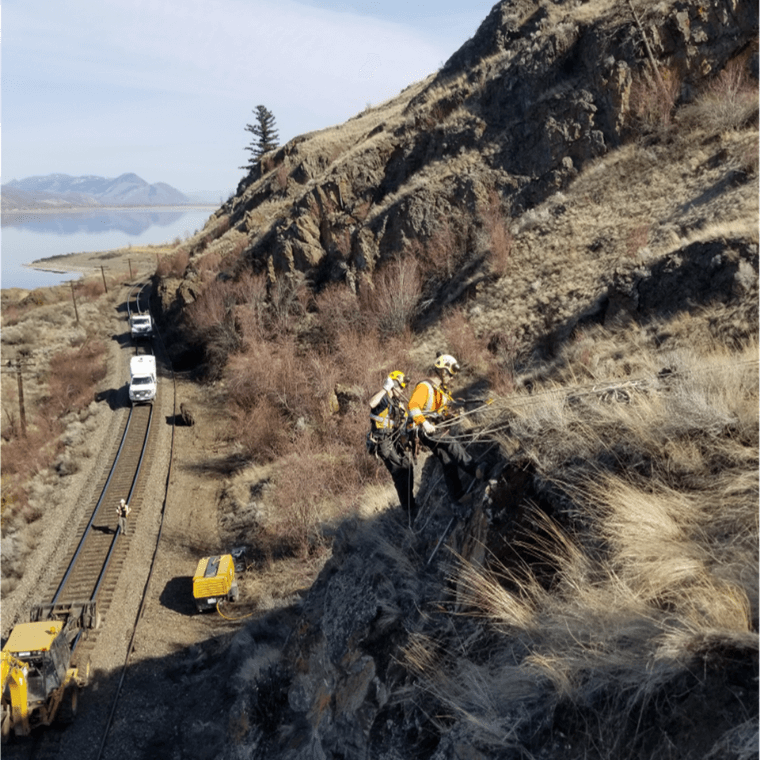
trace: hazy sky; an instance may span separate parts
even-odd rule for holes
[[[275,114],[281,144],[305,132],[341,123],[371,104],[377,104],[438,69],[476,30],[497,0],[154,0],[4,0],[2,7],[2,182],[51,173],[113,177],[133,171],[150,183],[164,181],[183,191],[210,190],[221,194],[233,190],[245,172],[238,168],[246,163],[252,135],[244,129],[256,105],[263,104]]]

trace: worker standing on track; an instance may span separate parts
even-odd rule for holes
[[[370,432],[367,439],[368,451],[381,459],[390,473],[400,501],[401,507],[411,514],[415,511],[413,491],[413,462],[406,445],[406,432],[407,413],[403,403],[402,392],[407,384],[407,379],[403,372],[394,369],[386,378],[381,389],[369,400],[370,412]]]
[[[442,354],[437,357],[430,376],[416,385],[408,405],[409,414],[408,423],[411,432],[418,442],[429,449],[441,463],[444,477],[450,496],[462,507],[466,500],[458,469],[460,468],[480,480],[484,474],[482,469],[458,441],[447,435],[447,430],[438,431],[435,426],[454,417],[449,385],[460,368],[455,358],[448,354]]]
[[[122,535],[126,536],[127,532],[127,518],[131,511],[131,509],[122,497],[116,510],[118,517],[118,527]]]

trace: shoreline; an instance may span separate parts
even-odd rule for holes
[[[209,209],[216,210],[220,208],[222,204],[210,203],[199,203],[195,204],[175,205],[167,205],[107,206],[65,207],[47,207],[23,209],[0,209],[0,221],[7,216],[18,216],[40,214],[69,214],[88,213],[104,211],[117,211],[121,212],[134,211],[176,211]]]

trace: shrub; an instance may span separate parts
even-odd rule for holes
[[[630,228],[626,236],[625,243],[625,255],[630,258],[635,257],[638,252],[647,245],[649,233],[651,226],[648,222]]]
[[[413,320],[419,309],[422,287],[419,263],[412,255],[396,259],[375,275],[374,282],[364,281],[361,285],[359,291],[360,308],[370,324],[375,324],[382,335],[399,335],[410,329]]]
[[[275,514],[272,528],[303,558],[325,545],[322,526],[324,522],[345,515],[359,495],[358,484],[353,475],[349,449],[334,441],[331,445],[321,445],[317,448],[309,434],[305,434],[294,444],[294,451],[284,459],[275,476]]]
[[[179,277],[183,276],[189,262],[189,253],[186,249],[182,248],[170,255],[161,257],[156,270],[156,274],[160,277],[164,278],[169,277]]]
[[[483,375],[487,373],[492,361],[485,343],[477,337],[471,324],[462,307],[456,307],[449,310],[442,320],[441,326],[451,352],[463,367],[475,373]]]
[[[198,298],[186,309],[185,316],[192,335],[204,347],[207,372],[211,378],[219,376],[230,354],[239,349],[241,342],[235,323],[235,295],[233,283],[215,280],[205,286]]]
[[[229,434],[242,448],[245,456],[254,462],[271,462],[286,453],[290,444],[290,435],[282,417],[271,403],[265,397],[254,401],[248,408],[240,408],[232,413]]]
[[[315,298],[316,313],[315,318],[315,324],[310,335],[312,342],[327,352],[332,352],[336,349],[340,335],[350,330],[361,330],[364,321],[364,316],[360,310],[360,302],[355,293],[343,283],[329,283]]]
[[[757,84],[752,82],[745,63],[739,60],[735,60],[728,63],[724,69],[710,82],[694,103],[684,109],[679,120],[690,126],[696,126],[715,132],[738,129],[747,124],[750,119],[757,118],[758,104],[758,95]]]
[[[301,272],[292,272],[280,275],[269,285],[270,320],[270,329],[276,336],[294,331],[297,325],[297,321],[306,313],[306,308],[311,297],[311,293]]]
[[[412,249],[412,253],[418,258],[422,272],[427,279],[433,277],[437,279],[447,281],[451,279],[457,271],[463,247],[454,228],[448,220],[444,220],[439,227],[420,249]]]
[[[632,82],[630,92],[630,104],[632,112],[642,127],[649,129],[667,129],[671,126],[674,107],[680,91],[681,81],[674,69],[665,68],[652,76],[649,71],[635,75]]]
[[[49,372],[48,394],[41,405],[41,409],[46,417],[59,418],[72,411],[79,411],[88,406],[93,399],[97,383],[105,377],[106,373],[105,359],[106,349],[102,341],[88,340],[79,348],[60,352],[51,358]]]
[[[78,297],[94,300],[104,294],[105,290],[102,279],[89,278],[79,282],[76,287]]]
[[[240,275],[232,288],[237,306],[235,317],[243,340],[259,340],[264,337],[266,328],[266,316],[268,308],[267,299],[267,283],[265,274],[256,274],[246,271]]]
[[[498,278],[506,272],[510,256],[513,239],[509,231],[506,220],[502,211],[498,194],[495,190],[491,190],[488,195],[488,205],[482,213],[483,228],[486,236],[485,244],[492,271]]]

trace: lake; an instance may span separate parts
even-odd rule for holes
[[[78,273],[43,272],[23,266],[35,260],[70,253],[99,252],[134,246],[169,243],[177,239],[183,240],[202,228],[216,208],[216,206],[154,210],[149,208],[124,210],[104,209],[65,213],[39,213],[7,214],[2,216],[0,264],[0,288],[16,287],[28,289],[59,284],[80,277]]]

